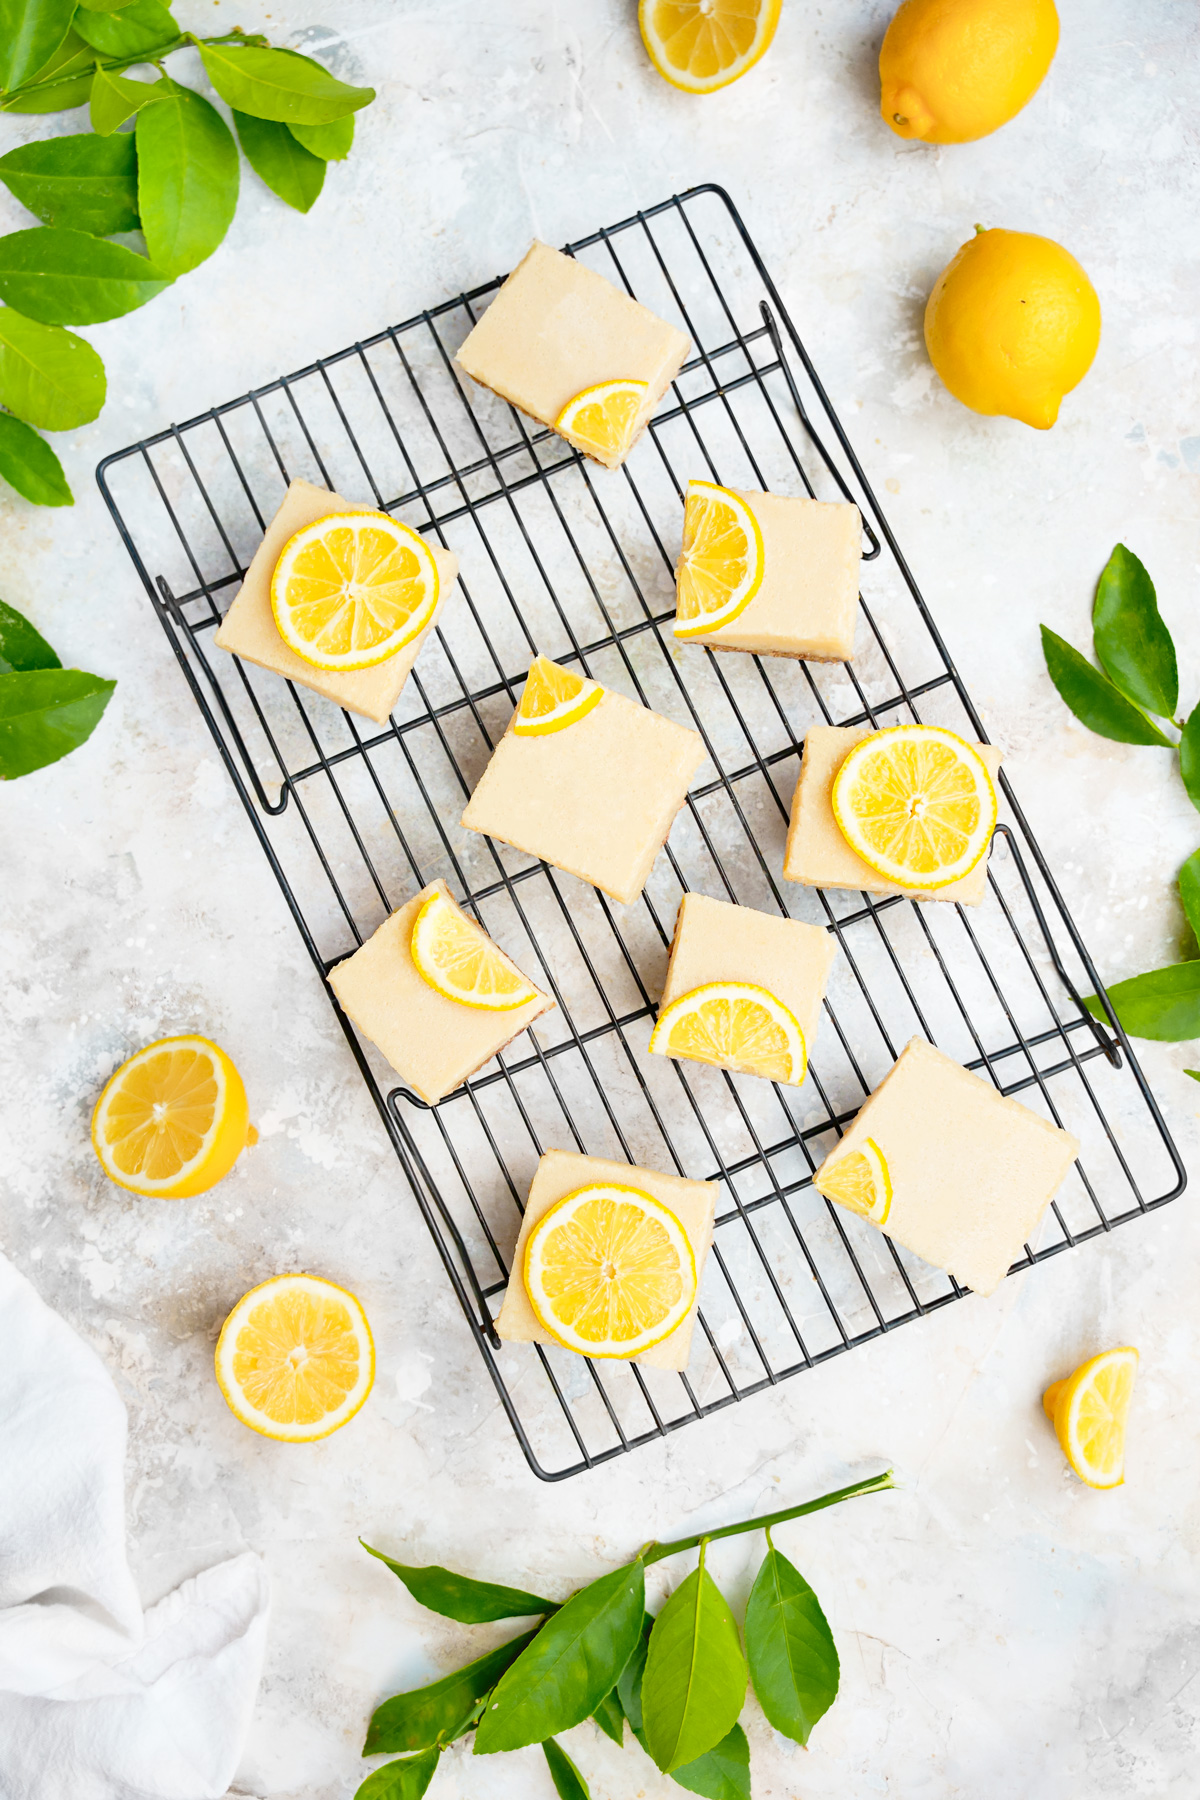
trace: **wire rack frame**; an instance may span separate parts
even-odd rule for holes
[[[695,351],[623,471],[607,472],[454,372],[453,353],[499,284],[497,279],[103,460],[97,480],[321,978],[397,906],[437,875],[556,999],[557,1008],[436,1108],[409,1093],[332,1002],[510,1422],[536,1475],[554,1481],[593,1467],[950,1304],[963,1289],[815,1193],[811,1173],[914,1032],[1081,1137],[1082,1152],[1022,1269],[1175,1199],[1186,1183],[1183,1164],[1111,1006],[1102,1025],[1080,998],[1104,990],[1002,771],[1000,819],[980,908],[810,890],[780,881],[781,850],[800,747],[809,722],[876,725],[919,717],[985,738],[981,722],[775,286],[728,195],[707,184],[565,247],[688,331]],[[721,1183],[721,1199],[689,1369],[681,1375],[498,1340],[494,1326],[532,1170],[546,1147],[576,1149]],[[213,633],[289,480],[300,474],[396,514],[461,556],[461,582],[386,728],[378,728],[211,646]],[[537,649],[572,664],[701,732],[709,757],[638,904],[622,907],[573,878],[458,826],[460,812],[506,722]],[[858,651],[852,665],[815,665],[678,647],[670,630],[683,489],[694,474],[727,484],[856,501],[863,517],[866,573]],[[644,1055],[680,896],[688,888],[824,924],[840,946],[806,1085],[799,1091]]]

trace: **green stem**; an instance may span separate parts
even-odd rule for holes
[[[765,1529],[795,1518],[816,1512],[850,1498],[895,1488],[892,1470],[799,1505],[668,1543],[652,1542],[641,1554],[641,1560],[648,1565],[680,1552],[696,1548],[704,1543],[747,1532]]]
[[[217,36],[197,40],[192,33],[182,33],[176,39],[123,58],[104,58],[97,53],[94,59],[96,66],[107,71],[118,71],[145,63],[155,64],[158,59],[195,44],[219,45],[231,42],[257,47],[270,47],[267,39],[260,34],[247,34],[239,29]],[[44,80],[31,80],[0,96],[0,111],[11,101],[41,89],[60,84],[61,76],[56,75]]]

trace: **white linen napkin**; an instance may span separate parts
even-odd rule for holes
[[[143,1614],[126,1556],[124,1495],[125,1409],[103,1364],[4,1256],[0,1254],[0,1800],[222,1800],[234,1774],[249,1726],[262,1666],[269,1600],[266,1573],[258,1556],[246,1553],[196,1575]]]

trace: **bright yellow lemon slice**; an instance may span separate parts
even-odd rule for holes
[[[100,1095],[92,1118],[92,1143],[100,1163],[111,1179],[135,1193],[167,1199],[186,1198],[207,1191],[227,1174],[244,1148],[258,1139],[250,1123],[244,1086],[233,1062],[215,1043],[197,1035],[158,1040],[136,1054],[115,1071]]]
[[[375,1360],[373,1340],[365,1314],[356,1298],[331,1282],[308,1274],[283,1274],[265,1282],[244,1295],[225,1321],[215,1352],[216,1375],[223,1396],[240,1421],[263,1436],[294,1442],[311,1442],[337,1431],[361,1408],[373,1384]]]
[[[556,732],[582,719],[600,703],[605,691],[599,683],[564,668],[540,654],[530,666],[513,724],[514,734],[538,736]]]
[[[643,1190],[608,1184],[581,1188],[551,1207],[531,1232],[526,1245],[523,1274],[528,1297],[540,1323],[561,1345],[591,1357],[630,1359],[665,1339],[684,1319],[695,1300],[697,1285],[695,1258],[686,1231],[675,1214]]]
[[[1071,1468],[1087,1485],[1101,1490],[1123,1485],[1127,1418],[1140,1356],[1135,1347],[1123,1346],[1099,1354],[1082,1364],[1069,1378],[1052,1384],[1043,1395],[1043,1405]]]
[[[913,724],[877,730],[850,751],[835,775],[831,797],[835,819],[848,843],[866,863],[898,885],[922,891],[941,888],[968,875],[986,853],[997,822],[997,799],[990,775],[977,750],[955,733],[940,727]]]
[[[374,666],[394,655],[423,631],[436,613],[439,594],[438,564],[419,533],[382,513],[357,511],[327,515],[295,533],[285,546],[272,575],[271,600],[277,629],[289,648],[311,665],[325,670],[350,671]]]
[[[766,563],[761,531],[749,506],[739,495],[708,481],[690,480],[686,498],[682,550],[676,569],[677,609],[674,630],[676,637],[698,637],[737,617],[747,607],[760,588]]]
[[[639,23],[646,48],[657,71],[674,87],[693,94],[710,93],[738,79],[759,61],[771,44],[780,16],[781,0],[639,0]]]
[[[555,421],[555,428],[585,453],[607,464],[619,461],[630,448],[646,404],[649,384],[643,380],[619,379],[589,387],[569,401]]]
[[[432,894],[422,906],[413,925],[410,946],[413,961],[422,978],[443,997],[480,1010],[511,1010],[539,997],[539,992],[487,934],[443,891]]]
[[[806,1046],[802,1029],[791,1011],[765,987],[745,982],[715,982],[704,985],[676,999],[660,1014],[648,1046],[652,1052],[700,1061],[787,1084],[800,1085],[805,1078],[807,1065]]]
[[[891,1179],[884,1153],[874,1139],[867,1138],[860,1149],[831,1153],[814,1176],[814,1187],[824,1196],[882,1227],[888,1218],[893,1195]]]

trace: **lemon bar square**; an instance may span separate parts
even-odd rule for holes
[[[759,527],[763,548],[763,574],[760,586],[744,609],[726,623],[686,639],[705,647],[819,661],[847,661],[853,656],[858,607],[861,554],[861,517],[857,505],[733,489],[746,504]]]
[[[700,735],[609,689],[584,717],[542,736],[517,734],[512,717],[462,815],[462,826],[491,836],[595,885],[616,900],[629,904],[638,898],[706,752]]]
[[[523,1276],[525,1247],[530,1233],[551,1206],[585,1186],[615,1184],[642,1189],[676,1215],[689,1240],[696,1263],[697,1295],[712,1242],[718,1184],[687,1179],[597,1157],[551,1149],[542,1155],[532,1183],[511,1266],[512,1271],[495,1327],[504,1340],[552,1345],[557,1341],[540,1325],[527,1296]],[[696,1313],[695,1304],[667,1338],[631,1360],[642,1366],[682,1371],[688,1364]]]
[[[828,977],[837,948],[832,934],[817,926],[689,892],[680,901],[659,1015],[674,1001],[710,982],[747,982],[766,989],[790,1010],[800,1027],[808,1054],[812,1054]]]
[[[474,1007],[439,993],[419,972],[410,953],[413,925],[424,902],[439,891],[452,898],[444,880],[432,883],[390,915],[365,944],[329,972],[328,980],[347,1016],[382,1053],[405,1084],[431,1105],[459,1086],[556,1003],[545,993],[515,1009],[496,1010]]]
[[[349,710],[384,725],[396,704],[425,639],[432,630],[457,578],[458,561],[452,552],[430,545],[439,576],[438,607],[426,627],[414,640],[380,664],[354,671],[324,671],[305,661],[285,643],[276,626],[270,598],[271,579],[284,546],[296,532],[333,512],[376,510],[303,480],[294,480],[247,569],[245,580],[213,639],[220,648],[303,685]]]
[[[903,894],[913,898],[952,901],[968,905],[980,905],[986,890],[987,854],[966,876],[939,889],[926,893],[900,887],[869,866],[846,841],[834,816],[831,797],[835,774],[852,748],[871,734],[870,726],[838,727],[811,726],[804,741],[801,769],[793,795],[783,868],[785,879],[812,887],[857,890],[880,896]],[[994,782],[1003,757],[993,745],[977,743],[976,748]]]
[[[467,374],[542,424],[557,429],[556,422],[567,404],[588,389],[610,381],[629,380],[647,383],[645,397],[623,449],[599,459],[612,468],[624,461],[691,349],[688,338],[587,266],[536,240],[524,259],[509,276],[459,350],[456,361]]]
[[[892,1187],[891,1205],[883,1228],[889,1237],[983,1296],[992,1294],[1032,1237],[1080,1149],[1076,1138],[1028,1109],[921,1038],[914,1038],[864,1105],[823,1168],[872,1139],[885,1160]]]

